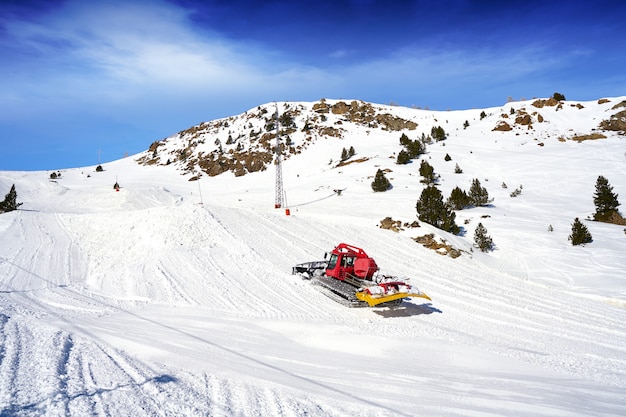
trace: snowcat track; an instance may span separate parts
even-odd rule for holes
[[[346,306],[359,308],[368,306],[367,302],[357,299],[356,294],[357,288],[350,284],[324,275],[313,278],[314,283],[323,289],[322,293],[326,295],[330,298]]]

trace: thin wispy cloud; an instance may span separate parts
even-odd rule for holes
[[[166,100],[173,95],[181,99],[192,100],[200,96],[211,95],[215,100],[232,95],[257,95],[275,89],[277,97],[288,94],[296,100],[296,95],[290,93],[291,89],[304,87],[312,93],[320,86],[338,85],[337,74],[328,73],[322,68],[294,63],[270,48],[261,49],[258,44],[252,46],[220,37],[209,30],[194,30],[186,12],[179,7],[166,4],[121,4],[92,7],[83,3],[68,3],[67,10],[59,10],[34,22],[14,22],[8,29],[14,40],[27,45],[34,51],[32,58],[45,66],[35,80],[27,72],[5,88],[5,94],[28,87],[43,94],[32,99],[24,110],[29,116],[39,100],[47,106],[49,96],[54,96],[55,100],[65,99],[68,106],[97,102],[126,103],[140,101]],[[13,112],[20,111],[14,107]]]
[[[15,40],[27,45],[38,54],[32,58],[48,65],[44,72],[48,80],[39,80],[42,84],[51,79],[71,82],[77,78],[67,80],[60,71],[68,72],[81,78],[91,78],[97,84],[115,82],[122,84],[143,85],[159,84],[166,88],[172,87],[219,85],[226,79],[237,77],[241,79],[254,78],[254,67],[247,61],[251,51],[239,55],[237,45],[230,45],[218,38],[202,37],[192,31],[183,10],[178,7],[162,4],[138,5],[134,4],[100,5],[96,7],[83,3],[69,3],[66,10],[61,10],[49,16],[43,16],[41,21],[14,23],[7,28]]]

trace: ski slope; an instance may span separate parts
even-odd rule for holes
[[[425,156],[441,176],[440,187],[445,197],[456,184],[467,190],[477,176],[494,200],[490,206],[457,211],[457,223],[465,229],[460,236],[449,235],[420,222],[421,227],[396,233],[378,227],[384,216],[413,222],[420,191],[419,161],[400,167],[391,156],[399,150],[398,132],[374,132],[364,140],[357,127],[349,139],[331,138],[284,162],[283,177],[291,215],[274,208],[274,173],[272,169],[237,178],[228,173],[191,182],[172,167],[137,165],[136,156],[104,164],[102,173],[91,167],[63,170],[60,179],[49,180],[50,172],[0,172],[0,192],[16,184],[20,210],[0,215],[0,415],[15,416],[459,416],[622,416],[626,414],[626,241],[624,227],[585,221],[595,240],[589,245],[573,247],[567,240],[573,218],[592,215],[594,184],[598,174],[607,177],[622,202],[626,193],[625,150],[623,136],[579,143],[558,141],[547,131],[590,130],[565,111],[553,116],[539,147],[533,139],[490,131],[495,119],[475,121],[480,111],[434,112],[395,109],[422,119],[447,119],[448,140],[428,146]],[[294,264],[319,259],[341,241],[357,245],[374,257],[382,271],[404,277],[433,299],[404,301],[402,308],[348,309],[325,296],[307,281],[290,274]],[[459,258],[445,257],[416,243],[411,238],[433,232],[464,252]],[[482,221],[497,246],[493,252],[472,251],[473,230]],[[368,160],[340,167],[328,163],[329,153],[337,159],[342,148],[352,145]],[[370,185],[377,168],[388,168],[392,190],[373,194]],[[585,110],[599,121],[606,107],[584,102]],[[508,194],[523,183],[522,195],[512,198]],[[464,174],[453,173],[455,162],[463,168]],[[457,129],[468,118],[471,127]]]

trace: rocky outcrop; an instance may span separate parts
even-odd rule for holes
[[[402,223],[402,220],[395,220],[390,217],[386,217],[386,218],[380,221],[380,229],[391,230],[395,232],[399,232],[404,230],[408,228],[415,228],[420,227],[419,223],[416,220],[410,223],[406,222]]]
[[[438,253],[442,255],[446,255],[455,258],[461,256],[461,251],[455,248],[442,239],[439,243],[435,238],[433,233],[428,234],[414,238],[412,239],[427,248],[433,250]]]
[[[538,99],[533,102],[532,105],[537,108],[542,108],[545,106],[551,107],[560,105],[559,101],[553,98],[548,98],[550,99]]]
[[[507,122],[503,121],[499,121],[497,125],[491,130],[494,131],[511,131],[512,129],[512,128]]]
[[[621,134],[626,134],[626,110],[617,113],[611,116],[608,120],[604,120],[599,124],[599,128],[606,131],[617,131],[623,133]]]

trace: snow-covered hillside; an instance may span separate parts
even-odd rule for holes
[[[587,221],[594,211],[593,196],[598,175],[606,176],[623,204],[626,197],[626,146],[621,132],[599,129],[600,123],[619,112],[625,96],[601,101],[535,106],[533,101],[510,103],[498,108],[441,112],[358,103],[352,113],[336,101],[324,101],[330,110],[320,113],[321,103],[278,103],[279,111],[293,111],[290,147],[284,147],[283,177],[289,216],[274,207],[275,173],[271,162],[259,165],[273,140],[269,132],[273,103],[228,119],[204,124],[154,144],[143,154],[95,167],[63,170],[55,181],[48,172],[0,172],[0,194],[15,184],[21,209],[0,215],[0,415],[103,416],[207,415],[214,416],[490,416],[623,416],[626,412],[626,235],[623,226]],[[433,299],[404,301],[402,308],[351,309],[338,304],[290,271],[294,264],[319,259],[341,241],[357,245],[374,257],[382,271],[407,278]],[[422,190],[418,159],[407,165],[396,165],[402,132],[415,140],[435,126],[443,126],[449,138],[428,145],[423,156],[441,177],[438,185],[446,199],[456,185],[466,190],[477,177],[494,201],[488,206],[457,211],[462,233],[456,237],[425,224],[395,232],[378,227],[386,216],[407,224],[416,220],[415,204]],[[413,238],[431,233],[463,252],[459,258],[444,256],[415,242]],[[576,216],[589,228],[594,242],[573,247],[567,239]],[[477,223],[484,224],[497,247],[485,254],[471,247]],[[377,170],[383,169],[393,188],[374,194],[370,185]],[[352,147],[357,154],[339,165],[342,149]],[[606,137],[593,140],[571,140],[596,133]],[[228,168],[216,176],[218,156]],[[243,159],[246,154],[262,155],[256,162]],[[506,122],[510,131],[492,130]],[[208,174],[193,182],[201,168]]]

